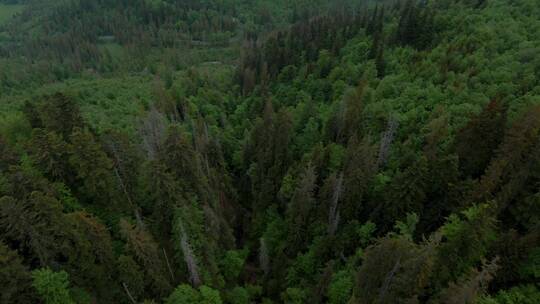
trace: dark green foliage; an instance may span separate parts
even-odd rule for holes
[[[496,238],[494,217],[490,214],[492,210],[489,205],[484,204],[471,207],[462,213],[462,217],[454,214],[449,217],[447,222],[440,230],[444,239],[438,252],[438,260],[435,273],[442,284],[446,284],[450,281],[456,281],[460,275],[478,263],[487,253],[492,243]]]
[[[41,100],[34,104],[25,104],[25,112],[33,128],[43,128],[48,131],[56,132],[57,134],[61,134],[64,138],[68,137],[74,128],[82,126],[82,118],[79,112],[78,106],[74,103],[73,99],[61,93],[58,93],[50,96],[46,96]]]
[[[464,128],[460,130],[456,136],[456,151],[459,157],[462,170],[466,175],[475,178],[480,177],[488,165],[503,136],[506,122],[506,107],[496,100],[493,100],[486,106],[480,114],[472,118]]]
[[[424,245],[417,245],[403,238],[397,238],[395,239],[383,239],[376,244],[366,250],[363,266],[359,269],[354,289],[353,303],[409,303],[417,301],[417,297],[421,294],[422,289],[429,284],[429,280],[434,264],[434,256],[437,243],[428,243]]]
[[[482,268],[481,271],[475,270],[457,283],[450,283],[449,287],[441,292],[439,299],[440,303],[450,304],[467,303],[475,303],[478,299],[486,290],[490,281],[492,280],[498,268],[497,262],[497,258],[489,263],[485,263]]]
[[[151,235],[141,227],[135,227],[126,221],[121,219],[120,226],[121,232],[126,241],[126,250],[135,257],[138,264],[141,265],[145,275],[145,283],[149,287],[153,294],[163,296],[171,291],[171,287],[165,263],[162,256],[161,251]]]
[[[0,298],[3,303],[26,303],[36,301],[36,294],[32,288],[32,278],[29,269],[23,264],[21,259],[17,253],[2,243],[0,243],[0,282],[2,285],[2,294]]]
[[[200,1],[160,0],[18,1],[20,12],[4,20],[6,1],[0,7],[0,303],[228,303],[334,303],[460,303],[537,303],[540,256],[540,106],[539,7],[534,0],[355,1],[351,0]]]
[[[119,192],[112,172],[113,168],[113,163],[103,150],[92,134],[87,130],[76,128],[70,136],[69,155],[69,162],[75,174],[77,189],[82,194],[81,198],[87,196],[96,203],[110,206],[114,204]]]
[[[436,29],[434,21],[435,17],[435,11],[425,7],[421,4],[416,4],[423,1],[407,0],[401,10],[399,22],[396,34],[396,38],[397,42],[403,45],[410,45],[417,48],[422,49],[426,48],[430,46],[435,35]]]
[[[27,258],[37,264],[43,266],[51,265],[62,252],[62,240],[65,236],[64,227],[65,221],[61,212],[61,205],[56,199],[44,193],[35,191],[23,200],[18,201],[12,197],[7,196],[1,197],[0,212],[0,228],[2,226],[3,236],[9,243],[16,244],[19,250],[27,253]]]
[[[287,226],[289,227],[287,245],[287,252],[292,256],[296,255],[297,252],[306,246],[306,244],[310,239],[308,229],[310,224],[309,220],[312,216],[313,209],[315,208],[315,196],[314,198],[316,177],[313,166],[309,166],[305,171],[300,178],[300,181],[287,207],[286,215],[287,217]]]

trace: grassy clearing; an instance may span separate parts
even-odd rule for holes
[[[20,12],[24,9],[25,5],[9,4],[0,4],[0,24],[2,24],[6,22],[15,14]]]

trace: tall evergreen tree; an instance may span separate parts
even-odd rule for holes
[[[492,100],[483,110],[480,114],[472,118],[466,126],[457,133],[455,140],[455,145],[456,151],[459,157],[461,170],[467,176],[477,178],[481,176],[488,165],[496,149],[499,145],[504,135],[506,120],[506,106],[497,100]]]

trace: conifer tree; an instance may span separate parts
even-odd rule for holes
[[[452,281],[455,281],[466,271],[470,269],[484,257],[489,247],[496,237],[495,230],[496,229],[493,211],[488,204],[474,206],[462,212],[461,215],[454,214],[449,217],[447,223],[439,229],[445,241],[441,243],[437,256],[436,270],[433,272],[438,274],[434,281],[435,287],[439,284],[445,285]]]
[[[479,298],[486,290],[490,281],[492,280],[499,267],[497,263],[498,259],[496,258],[489,263],[485,263],[480,271],[475,269],[473,272],[460,282],[456,283],[451,283],[449,287],[442,292],[440,296],[439,303],[449,304],[476,303]]]
[[[60,135],[54,132],[48,132],[43,129],[34,129],[32,133],[32,138],[29,144],[29,149],[33,159],[37,166],[53,181],[61,181],[70,182],[70,173],[71,175],[69,164],[67,161],[67,144]]]
[[[76,179],[77,189],[82,197],[94,204],[101,204],[106,206],[110,206],[115,204],[119,195],[118,188],[113,173],[113,163],[104,151],[102,146],[88,130],[76,128],[70,136],[70,143],[68,151],[69,155],[69,163],[76,175]]]
[[[10,244],[16,244],[17,248],[22,251],[28,252],[28,260],[43,266],[49,266],[54,265],[62,252],[65,239],[65,220],[61,212],[61,207],[58,201],[44,193],[38,192],[33,192],[26,200],[18,201],[11,197],[5,196],[0,199],[0,225],[3,237]]]
[[[465,127],[458,132],[455,139],[455,148],[459,157],[461,170],[467,176],[477,178],[481,176],[488,165],[495,151],[504,135],[506,119],[506,108],[499,100],[492,100],[477,116],[473,117]]]
[[[0,242],[0,281],[2,292],[0,296],[0,301],[3,303],[9,303],[20,304],[33,302],[37,300],[36,295],[31,285],[32,281],[31,274],[27,266],[23,264],[23,262],[19,255],[2,242]]]
[[[409,303],[417,301],[423,290],[429,283],[428,279],[433,270],[435,251],[437,244],[437,239],[430,241],[423,245],[418,245],[402,237],[381,239],[378,243],[370,247],[366,251],[363,263],[358,272],[351,303]]]
[[[154,240],[150,233],[139,227],[135,227],[125,220],[120,220],[120,226],[121,232],[126,241],[126,249],[136,257],[137,261],[143,269],[144,273],[148,276],[147,279],[153,293],[162,296],[166,295],[170,291],[171,287],[169,279],[168,279],[166,267],[158,248],[158,244]]]
[[[485,173],[482,177],[478,186],[473,193],[473,199],[480,200],[496,199],[499,210],[504,210],[512,200],[526,185],[531,173],[529,170],[532,165],[537,164],[540,158],[540,143],[538,135],[540,134],[540,107],[535,106],[527,110],[519,120],[515,121],[511,128],[505,134],[504,139],[497,151],[496,156],[491,162]]]
[[[362,212],[364,208],[363,204],[368,192],[370,182],[377,172],[377,146],[371,143],[371,138],[365,137],[361,142],[356,137],[352,137],[348,144],[345,161],[344,170],[344,186],[345,190],[343,196],[342,215],[346,221],[354,219]]]
[[[46,130],[55,132],[62,135],[65,139],[69,136],[74,128],[83,126],[83,120],[80,114],[80,111],[78,106],[72,98],[60,93],[53,94],[55,95],[46,96],[36,104],[37,109],[36,111],[40,122],[39,124]],[[34,115],[29,113],[31,120],[35,120]]]
[[[301,177],[299,184],[287,208],[287,218],[289,234],[287,247],[292,256],[304,247],[309,239],[308,229],[309,224],[315,204],[315,187],[316,177],[314,169],[311,165],[308,165]]]

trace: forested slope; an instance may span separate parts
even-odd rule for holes
[[[347,1],[79,1],[25,1],[26,9],[0,26],[0,303],[359,303],[431,303],[530,304],[540,302],[540,8],[535,0]]]

